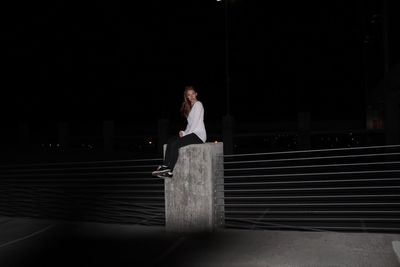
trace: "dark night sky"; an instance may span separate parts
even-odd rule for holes
[[[190,84],[197,86],[206,110],[206,119],[218,121],[226,113],[225,82],[224,3],[209,0],[176,2],[166,1],[136,1],[132,2],[104,1],[74,3],[56,0],[50,3],[30,2],[26,4],[12,3],[2,8],[2,71],[3,88],[2,109],[9,115],[16,113],[20,120],[32,119],[55,120],[81,119],[86,120],[106,118],[149,121],[162,117],[177,117],[184,86]],[[381,12],[381,1],[336,1],[311,5],[303,1],[296,4],[236,0],[230,2],[229,16],[231,93],[232,114],[239,120],[250,121],[293,120],[299,110],[310,110],[314,118],[362,119],[364,115],[363,39],[367,33],[376,39],[369,44],[370,82],[375,85],[383,70],[380,19],[373,26],[369,21],[372,15]]]

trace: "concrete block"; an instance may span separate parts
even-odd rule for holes
[[[217,183],[223,182],[223,142],[219,143],[210,143],[189,145],[181,148],[179,152],[179,157],[174,169],[174,173],[172,179],[166,179],[165,186],[166,230],[170,232],[211,232],[223,224],[223,205],[216,204],[223,204],[223,188],[218,188]]]

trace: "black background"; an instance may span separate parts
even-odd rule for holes
[[[1,38],[3,45],[2,65],[3,95],[2,99],[3,119],[16,115],[19,120],[52,120],[56,121],[73,119],[88,120],[115,119],[131,121],[154,121],[161,117],[173,119],[177,117],[184,87],[189,84],[195,85],[206,109],[206,121],[219,121],[226,112],[224,3],[210,0],[175,2],[167,1],[120,2],[116,1],[74,2],[58,1],[49,2],[19,2],[3,5]],[[383,76],[382,1],[342,1],[310,3],[306,2],[289,2],[242,1],[229,1],[229,63],[231,82],[231,113],[240,121],[283,121],[295,119],[298,111],[310,111],[314,119],[363,119],[365,115],[365,78],[373,88]],[[390,30],[390,47],[394,47],[395,37]],[[392,49],[391,59],[396,58],[396,52]],[[393,15],[389,29],[394,28]],[[364,44],[367,34],[370,41]],[[364,64],[367,55],[368,65]]]

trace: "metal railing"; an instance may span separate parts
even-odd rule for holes
[[[27,164],[0,166],[0,214],[10,216],[22,216],[69,220],[126,223],[135,223],[149,225],[165,225],[164,198],[164,183],[162,179],[155,178],[150,175],[151,171],[161,163],[161,159],[148,159],[97,161],[48,163],[38,164]]]
[[[224,190],[223,204],[225,212],[225,226],[231,228],[270,229],[289,229],[323,231],[357,231],[400,232],[400,146],[395,144],[390,146],[377,146],[311,150],[225,155],[224,170],[224,182],[220,186],[220,190]]]
[[[400,232],[400,145],[325,149],[224,155],[224,179],[218,183],[218,189],[224,192],[218,202],[225,210],[225,226],[229,228],[333,231]],[[9,165],[0,166],[0,214],[10,216],[22,216],[87,221],[92,221],[154,225],[165,225],[164,180],[150,176],[151,171],[162,162],[161,158],[145,159],[67,162]]]

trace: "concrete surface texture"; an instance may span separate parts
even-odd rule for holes
[[[223,172],[223,143],[206,143],[191,145],[180,148],[178,160],[173,171],[173,178],[165,180],[165,197],[166,219],[166,227],[167,231],[182,232],[213,231],[216,227],[218,223],[218,218],[220,210],[216,210],[216,181],[222,178]]]
[[[317,232],[241,230],[227,229],[211,233],[195,234],[171,234],[163,227],[85,222],[71,222],[42,220],[27,218],[16,218],[0,217],[0,267],[29,266],[188,266],[241,266],[245,267],[260,266],[334,267],[391,267],[400,266],[398,257],[394,249],[400,240],[400,234]]]

